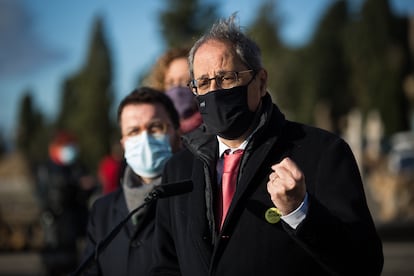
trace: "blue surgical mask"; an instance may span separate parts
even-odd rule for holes
[[[137,175],[148,178],[153,178],[161,175],[163,169],[166,162],[172,155],[172,153],[169,141],[169,136],[164,134],[151,135],[144,131],[139,135],[129,138],[125,142],[125,154],[126,162]]]
[[[60,155],[59,153],[60,160],[63,165],[69,165],[73,164],[78,154],[78,150],[76,146],[72,145],[65,145],[67,146],[63,146],[60,150]]]

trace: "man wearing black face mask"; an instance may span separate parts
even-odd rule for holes
[[[198,40],[190,51],[189,60],[192,79],[190,86],[198,101],[205,127],[184,136],[183,143],[187,149],[173,156],[166,165],[162,182],[170,182],[191,178],[194,184],[194,192],[181,196],[160,200],[157,209],[154,252],[155,264],[151,275],[370,275],[380,275],[383,264],[382,247],[369,211],[357,165],[349,146],[339,137],[322,130],[286,120],[267,92],[267,72],[262,66],[259,47],[234,24],[235,15],[228,19],[217,22],[210,31]]]

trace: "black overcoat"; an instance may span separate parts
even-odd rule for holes
[[[81,275],[102,275],[106,276],[133,275],[149,275],[149,270],[152,264],[151,250],[154,227],[155,207],[151,204],[146,211],[144,216],[137,226],[132,225],[131,219],[127,223],[115,237],[104,251],[99,255],[98,262],[89,267],[86,273]],[[85,252],[85,258],[93,250],[98,242],[104,239],[115,226],[128,215],[128,211],[122,187],[117,190],[103,197],[96,200],[91,210],[88,228],[88,237]]]
[[[158,201],[154,249],[156,264],[150,275],[184,275],[189,276],[220,275],[261,275],[379,275],[383,265],[382,245],[367,205],[360,174],[354,157],[347,143],[339,137],[323,130],[286,120],[277,107],[271,103],[270,96],[265,96],[263,104],[262,124],[247,147],[241,163],[236,192],[221,232],[217,230],[214,213],[215,200],[217,191],[216,161],[218,157],[218,145],[216,136],[207,134],[202,128],[184,138],[187,149],[170,158],[163,176],[163,182],[172,182],[191,178],[195,187],[192,192]],[[306,219],[294,230],[283,221],[272,224],[265,219],[265,211],[274,206],[267,191],[267,184],[272,165],[289,156],[304,172],[309,200],[309,207]]]

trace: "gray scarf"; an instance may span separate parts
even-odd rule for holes
[[[139,176],[134,173],[130,167],[126,167],[122,183],[124,196],[125,196],[126,203],[129,213],[140,205],[144,203],[144,200],[149,193],[156,186],[160,185],[161,181],[161,177],[155,178],[152,182],[148,184],[144,184]],[[133,216],[132,220],[135,224],[137,218],[145,211],[142,209]]]

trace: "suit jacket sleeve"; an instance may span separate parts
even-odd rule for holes
[[[376,232],[375,227],[368,208],[358,167],[350,147],[341,139],[337,139],[325,148],[325,153],[321,155],[314,181],[314,185],[309,192],[310,196],[308,213],[306,218],[295,231],[286,224],[284,226],[294,239],[325,268],[334,275],[377,275],[381,273],[383,264],[382,245]]]

